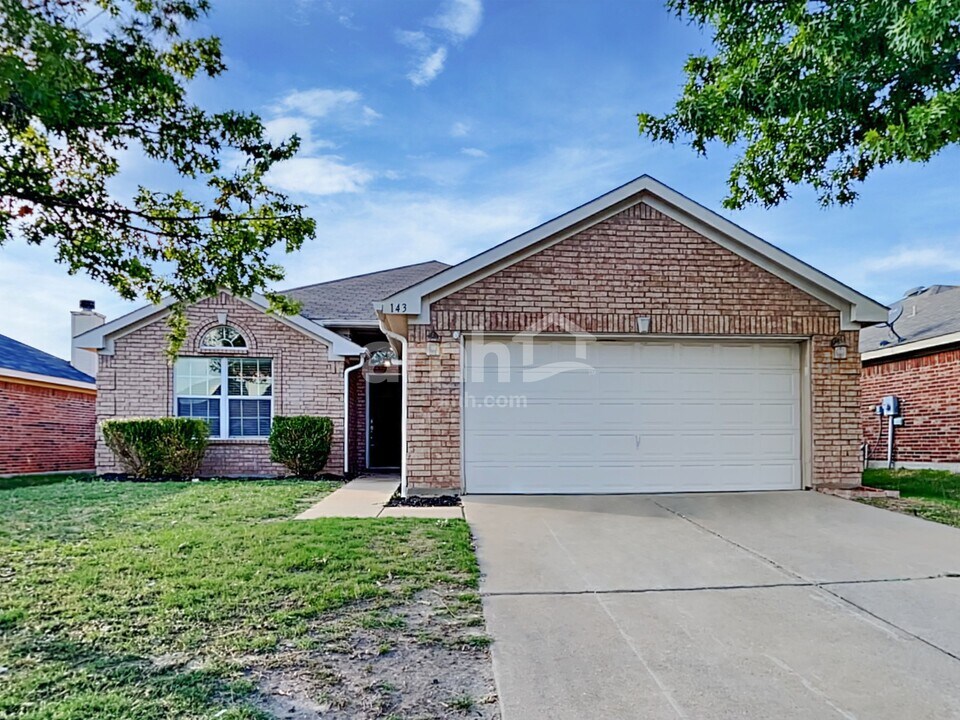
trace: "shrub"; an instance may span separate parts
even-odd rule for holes
[[[271,449],[271,459],[287,467],[294,476],[310,479],[317,477],[323,469],[328,459],[333,431],[333,424],[330,418],[314,416],[277,416],[273,418],[269,442]]]
[[[167,417],[104,421],[101,426],[106,444],[114,453],[126,472],[134,477],[147,479],[192,477],[197,474],[207,447],[210,429],[206,421],[198,418],[182,418]]]

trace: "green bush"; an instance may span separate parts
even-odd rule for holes
[[[307,416],[277,416],[273,418],[269,442],[271,449],[271,459],[287,467],[293,475],[310,480],[320,475],[328,459],[333,431],[333,423],[329,417]]]
[[[125,471],[134,477],[149,479],[194,477],[198,472],[207,447],[210,429],[206,421],[198,418],[166,417],[104,421],[101,426],[106,444],[114,453]]]

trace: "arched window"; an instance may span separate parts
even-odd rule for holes
[[[242,348],[246,347],[246,342],[243,336],[233,327],[226,325],[221,325],[211,329],[205,333],[200,344],[204,348]]]

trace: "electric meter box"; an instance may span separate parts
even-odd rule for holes
[[[880,407],[882,411],[883,416],[899,416],[899,401],[896,396],[890,395],[882,398]]]

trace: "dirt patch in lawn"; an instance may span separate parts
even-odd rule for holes
[[[488,646],[479,601],[474,595],[445,590],[419,592],[409,603],[380,608],[373,605],[346,620],[334,617],[318,622],[309,635],[294,646],[278,648],[265,663],[263,655],[250,658],[246,677],[257,688],[249,702],[272,716],[292,720],[405,719],[461,718],[500,719]]]
[[[857,499],[858,502],[922,518],[928,520],[960,528],[960,509],[954,505],[925,499],[911,498],[902,498],[895,498]]]

